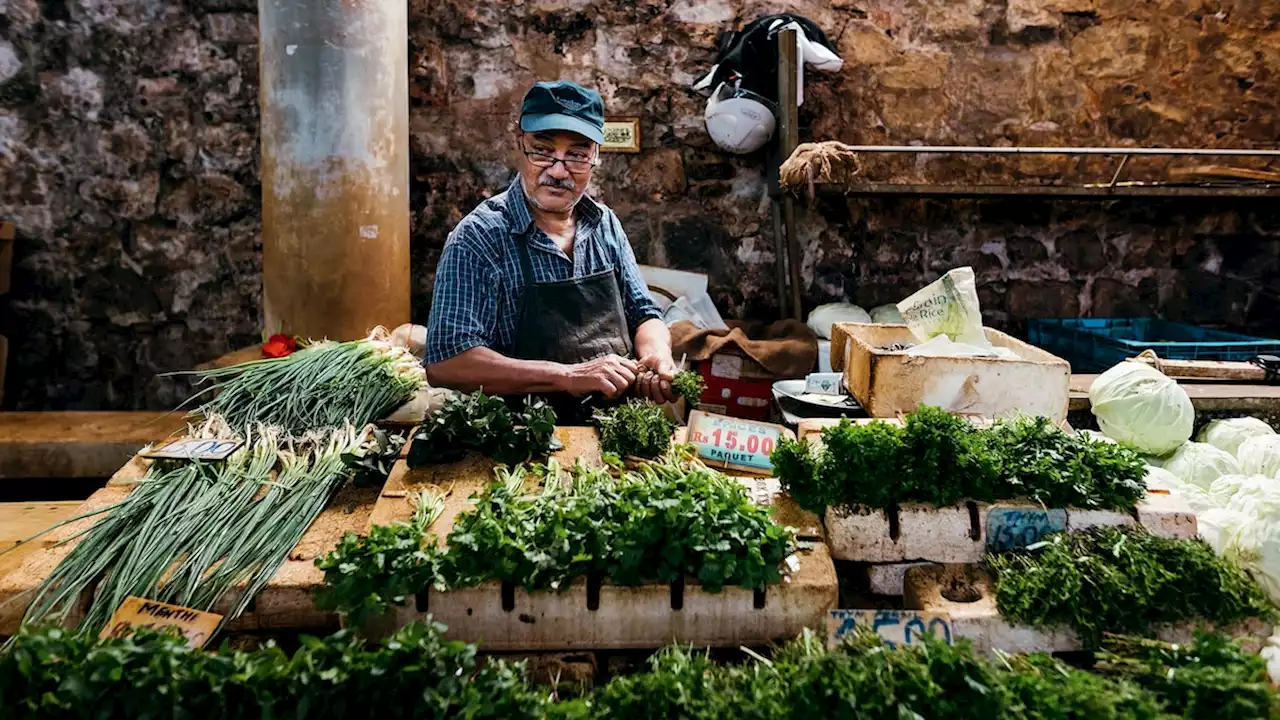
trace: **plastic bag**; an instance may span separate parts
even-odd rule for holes
[[[807,321],[807,325],[815,334],[824,339],[830,339],[832,334],[832,326],[836,323],[846,322],[855,323],[871,323],[871,316],[861,307],[850,303],[840,302],[820,305],[811,312]]]
[[[871,322],[881,324],[903,324],[904,320],[897,306],[893,304],[888,304],[875,307],[870,312]]]
[[[904,321],[921,344],[940,335],[945,335],[953,341],[986,348],[990,346],[983,329],[980,307],[972,268],[966,266],[951,270],[939,279],[897,304]]]

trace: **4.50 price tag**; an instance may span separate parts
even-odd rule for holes
[[[760,473],[772,473],[772,465],[769,457],[783,436],[791,437],[791,432],[781,426],[706,413],[696,410],[690,414],[688,422],[688,441],[696,447],[699,454],[703,459],[729,468]]]
[[[1040,541],[1045,535],[1066,530],[1067,521],[1066,510],[1056,509],[997,507],[991,509],[988,515],[986,538],[988,548],[993,551],[1000,552],[1027,547]]]

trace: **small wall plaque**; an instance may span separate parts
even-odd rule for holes
[[[603,152],[615,152],[636,153],[640,152],[640,118],[616,118],[606,120],[603,128],[604,142],[599,149]]]

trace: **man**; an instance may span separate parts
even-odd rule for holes
[[[584,193],[599,161],[604,119],[601,95],[569,81],[537,82],[524,97],[515,143],[519,151],[518,174],[506,191],[483,202],[451,231],[438,266],[424,348],[428,379],[433,385],[507,396],[539,395],[548,397],[563,424],[584,422],[592,407],[619,401],[634,386],[637,394],[657,402],[675,400],[670,383],[675,371],[669,333],[648,291],[616,214]]]

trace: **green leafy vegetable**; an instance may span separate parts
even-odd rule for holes
[[[699,404],[702,393],[706,390],[706,385],[701,375],[692,371],[684,370],[676,373],[672,381],[672,386],[676,394],[684,398],[688,407],[692,408]]]
[[[832,651],[808,630],[764,659],[723,665],[693,647],[670,646],[651,657],[647,671],[620,676],[580,697],[563,702],[529,684],[523,665],[492,658],[479,661],[476,645],[443,639],[444,625],[411,623],[380,644],[365,644],[348,630],[323,638],[304,637],[292,654],[270,643],[258,650],[190,650],[178,636],[143,630],[124,638],[99,641],[52,628],[24,631],[0,658],[0,707],[23,720],[135,718],[213,719],[230,718],[556,718],[562,720],[653,718],[788,720],[794,718],[1015,720],[1229,720],[1273,717],[1274,695],[1254,658],[1245,657],[1229,640],[1205,637],[1186,649],[1134,641],[1102,655],[1099,675],[1075,669],[1045,654],[985,660],[963,640],[950,647],[930,637],[894,649],[863,629],[851,635]]]
[[[1252,618],[1271,620],[1277,616],[1260,587],[1235,562],[1217,555],[1202,539],[1178,540],[1157,537],[1140,528],[1101,527],[1074,533],[1056,533],[1048,537],[1042,548],[987,556],[985,562],[994,573],[996,601],[1001,615],[1016,622],[1039,626],[1061,624],[1073,628],[1087,647],[1098,647],[1104,633],[1147,634],[1156,624],[1201,621],[1226,626]]]
[[[319,599],[324,605],[359,617],[380,612],[426,587],[466,587],[494,580],[507,581],[530,590],[564,589],[570,581],[593,574],[619,585],[637,585],[647,581],[670,582],[692,576],[709,592],[719,592],[726,584],[761,589],[782,580],[781,564],[794,548],[793,531],[772,521],[773,510],[753,504],[741,483],[673,452],[661,459],[615,477],[607,470],[578,464],[567,472],[555,465],[496,469],[497,481],[474,499],[475,509],[456,516],[446,551],[427,543],[425,525],[376,526],[365,538],[349,533],[330,554],[317,560],[328,586]],[[526,489],[530,477],[541,480],[539,489]]]
[[[1021,417],[1003,420],[981,430],[959,417],[934,407],[923,407],[908,416],[903,426],[882,422],[856,424],[846,419],[822,431],[823,449],[815,453],[804,441],[783,441],[770,457],[784,488],[806,509],[819,512],[828,506],[863,505],[887,509],[907,502],[946,506],[965,500],[985,502],[1023,498],[1051,507],[1076,507],[1130,510],[1144,494],[1146,467],[1141,457],[1126,447],[1065,433],[1043,417]]]
[[[643,400],[633,400],[608,410],[596,412],[595,419],[599,427],[602,450],[620,457],[657,458],[670,448],[675,425],[666,415],[662,406]]]
[[[524,410],[513,412],[502,398],[477,392],[467,395],[456,395],[448,399],[440,411],[425,421],[414,434],[406,461],[411,468],[430,464],[456,461],[473,450],[507,464],[523,462],[533,457],[544,455],[556,447],[554,410],[542,400],[526,399]]]
[[[1098,654],[1095,672],[1132,681],[1155,692],[1172,707],[1181,709],[1183,717],[1199,720],[1249,720],[1272,717],[1274,698],[1265,660],[1257,655],[1243,651],[1240,646],[1223,636],[1196,630],[1193,643],[1187,646],[1130,636],[1108,636],[1103,643],[1104,651]]]

